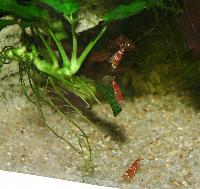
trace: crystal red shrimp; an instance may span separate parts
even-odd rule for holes
[[[112,86],[114,91],[114,95],[117,102],[120,104],[124,101],[122,93],[119,86],[113,78],[111,81],[112,82]]]
[[[115,53],[109,60],[109,61],[112,65],[112,68],[115,69],[116,69],[119,64],[121,61],[124,53],[127,47],[128,48],[130,47],[130,43],[127,42],[125,43],[120,44],[120,49],[116,52]]]
[[[126,181],[130,181],[131,178],[133,178],[140,167],[140,160],[142,159],[139,158],[135,160],[131,165],[125,172],[123,175],[123,179]]]
[[[124,53],[125,49],[125,47],[121,47],[110,59],[109,61],[112,65],[112,66],[115,70],[119,64],[120,63]]]

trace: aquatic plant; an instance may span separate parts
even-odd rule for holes
[[[8,25],[18,24],[22,30],[22,43],[21,47],[5,47],[0,54],[0,67],[7,64],[17,61],[19,65],[19,73],[21,86],[27,98],[36,105],[40,114],[46,125],[54,134],[67,143],[75,150],[83,156],[87,166],[87,172],[91,171],[89,167],[91,160],[91,150],[89,144],[87,135],[83,129],[79,127],[77,123],[70,117],[68,112],[62,112],[59,107],[55,105],[53,98],[48,94],[51,92],[58,96],[64,104],[80,115],[83,120],[94,126],[94,124],[66,97],[65,93],[73,93],[80,98],[89,106],[91,100],[99,102],[96,96],[96,89],[101,93],[110,104],[115,116],[119,114],[122,109],[115,99],[113,92],[109,87],[99,83],[96,84],[91,80],[83,76],[77,75],[85,59],[95,45],[105,32],[110,22],[118,19],[122,19],[138,13],[144,10],[155,6],[160,7],[172,7],[167,5],[160,0],[153,1],[135,0],[131,3],[127,5],[120,5],[105,14],[102,27],[96,36],[85,48],[79,56],[78,51],[78,42],[75,30],[77,22],[76,15],[80,9],[78,1],[72,0],[51,0],[29,1],[20,4],[17,0],[4,0],[0,5],[0,10],[6,14],[11,16],[11,19],[0,19],[0,30]],[[64,118],[71,122],[77,128],[78,132],[74,134],[78,141],[78,147],[74,146],[61,135],[55,132],[48,124],[43,113],[43,106],[44,102],[48,104],[60,114]],[[61,40],[65,38],[69,38],[69,33],[65,28],[66,23],[71,31],[72,46],[70,55],[66,53]],[[33,96],[29,96],[29,90],[33,92]],[[28,85],[25,79],[28,78]],[[29,33],[26,28],[30,29]]]
[[[104,16],[104,20],[108,22],[111,21],[126,18],[130,16],[138,13],[144,10],[144,9],[148,9],[154,7],[154,8],[156,7],[162,10],[170,10],[177,13],[180,13],[181,9],[176,0],[171,0],[173,1],[167,0],[134,0],[133,2],[127,5],[120,5],[118,6],[113,10],[109,12]]]

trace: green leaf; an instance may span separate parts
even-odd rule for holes
[[[40,0],[41,3],[44,3],[48,5],[54,9],[55,9],[55,11],[59,13],[63,13],[67,15],[77,12],[79,9],[80,8],[79,5],[76,0]]]
[[[26,19],[36,18],[40,18],[46,13],[33,5],[34,4],[24,5],[18,4],[16,0],[3,0],[0,4],[0,11],[4,13],[10,13],[21,18]]]
[[[12,25],[16,23],[16,21],[14,20],[8,20],[0,19],[0,30],[7,26],[8,25]]]
[[[113,21],[111,20],[116,20],[126,18],[132,15],[136,14],[140,12],[146,8],[148,7],[148,1],[146,0],[134,0],[131,4],[127,5],[120,5],[118,6],[113,10],[109,12],[104,16],[104,20],[108,22]]]
[[[102,84],[98,83],[97,85],[96,83],[96,87],[99,94],[100,93],[110,105],[112,109],[113,113],[114,116],[116,117],[122,110],[121,106],[118,103],[115,99],[114,93],[112,87]]]
[[[142,11],[147,8],[157,7],[163,10],[166,10],[175,12],[180,13],[180,7],[177,2],[176,0],[133,0],[133,2],[127,5],[120,5],[118,6],[113,10],[109,12],[104,16],[104,20],[108,22],[115,20],[126,18],[133,15],[138,13]]]

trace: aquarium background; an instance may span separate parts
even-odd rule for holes
[[[51,1],[46,0],[34,1],[7,0],[0,4],[1,19],[0,26],[0,67],[0,170],[20,172],[120,188],[174,188],[178,187],[199,188],[200,184],[199,171],[199,157],[200,145],[199,130],[200,116],[199,112],[200,104],[200,71],[199,67],[200,59],[200,2],[193,0],[175,1],[151,0],[147,1],[139,0],[127,1],[123,0],[107,1],[93,0],[89,1],[79,0]],[[136,159],[140,159],[140,164],[128,181],[124,178],[124,174]],[[131,44],[126,48],[118,65],[114,68],[112,59],[116,52],[123,49],[123,44]],[[70,58],[69,62],[64,53]],[[64,67],[66,62],[66,69],[59,69]],[[117,85],[113,85],[113,79]]]

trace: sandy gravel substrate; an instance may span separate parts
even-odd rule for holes
[[[79,126],[85,129],[89,136],[93,152],[94,168],[95,169],[93,178],[83,176],[83,162],[81,158],[75,151],[52,134],[44,125],[38,115],[36,108],[28,102],[21,92],[17,77],[14,74],[9,78],[4,77],[0,84],[0,95],[5,100],[0,102],[0,170],[14,171],[65,179],[84,182],[97,183],[101,185],[113,186],[123,188],[193,188],[200,188],[200,113],[196,111],[192,105],[189,97],[181,95],[171,94],[161,96],[157,95],[151,95],[135,98],[124,103],[123,112],[114,119],[110,108],[107,104],[103,104],[94,106],[93,110],[98,118],[96,118],[97,128],[88,127],[86,123],[79,122]],[[75,144],[77,140],[70,133],[70,123],[63,121],[57,114],[46,107],[48,122],[59,132],[60,128],[64,133],[68,140]],[[138,157],[142,157],[140,169],[130,183],[124,182],[121,177],[123,173],[132,162]],[[76,115],[73,119],[80,120]]]

